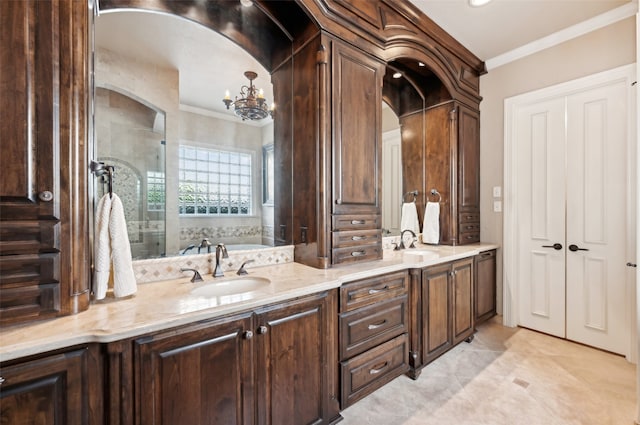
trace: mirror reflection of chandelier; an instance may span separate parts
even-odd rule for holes
[[[236,95],[235,102],[231,100],[228,89],[223,100],[228,110],[232,104],[235,114],[242,118],[242,120],[260,120],[265,118],[269,115],[273,117],[273,113],[274,105],[269,109],[262,89],[257,90],[253,84],[253,80],[257,79],[257,73],[251,71],[247,71],[243,74],[249,79],[249,85],[242,86],[240,92],[240,99]]]

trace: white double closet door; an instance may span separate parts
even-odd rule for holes
[[[627,79],[619,79],[520,105],[515,108],[513,133],[518,152],[515,166],[518,222],[517,251],[518,307],[519,325],[621,354],[628,354],[631,317],[628,311],[626,275],[628,211],[628,192],[629,88]]]

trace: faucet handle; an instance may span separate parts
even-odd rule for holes
[[[192,283],[204,281],[201,275],[197,269],[189,268],[181,268],[180,271],[183,272],[190,271],[194,272],[194,274],[190,281],[192,282]]]
[[[248,260],[244,261],[239,269],[238,268],[237,275],[247,275],[248,273],[244,267],[248,263],[254,262],[253,258]]]

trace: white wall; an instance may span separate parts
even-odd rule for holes
[[[636,58],[636,31],[635,16],[611,25],[521,59],[491,70],[480,78],[480,93],[483,99],[480,105],[481,117],[480,141],[481,145],[481,241],[503,244],[503,226],[502,213],[493,213],[493,202],[492,187],[497,186],[504,186],[503,178],[504,158],[503,151],[504,137],[504,99],[513,96],[635,62]],[[502,254],[499,249],[497,275],[498,312],[502,312]]]

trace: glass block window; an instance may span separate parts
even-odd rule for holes
[[[179,214],[187,216],[227,216],[250,215],[252,211],[251,201],[252,197],[251,154],[238,152],[181,145],[179,149]]]
[[[164,172],[151,171],[147,171],[147,211],[165,211],[165,177]]]

